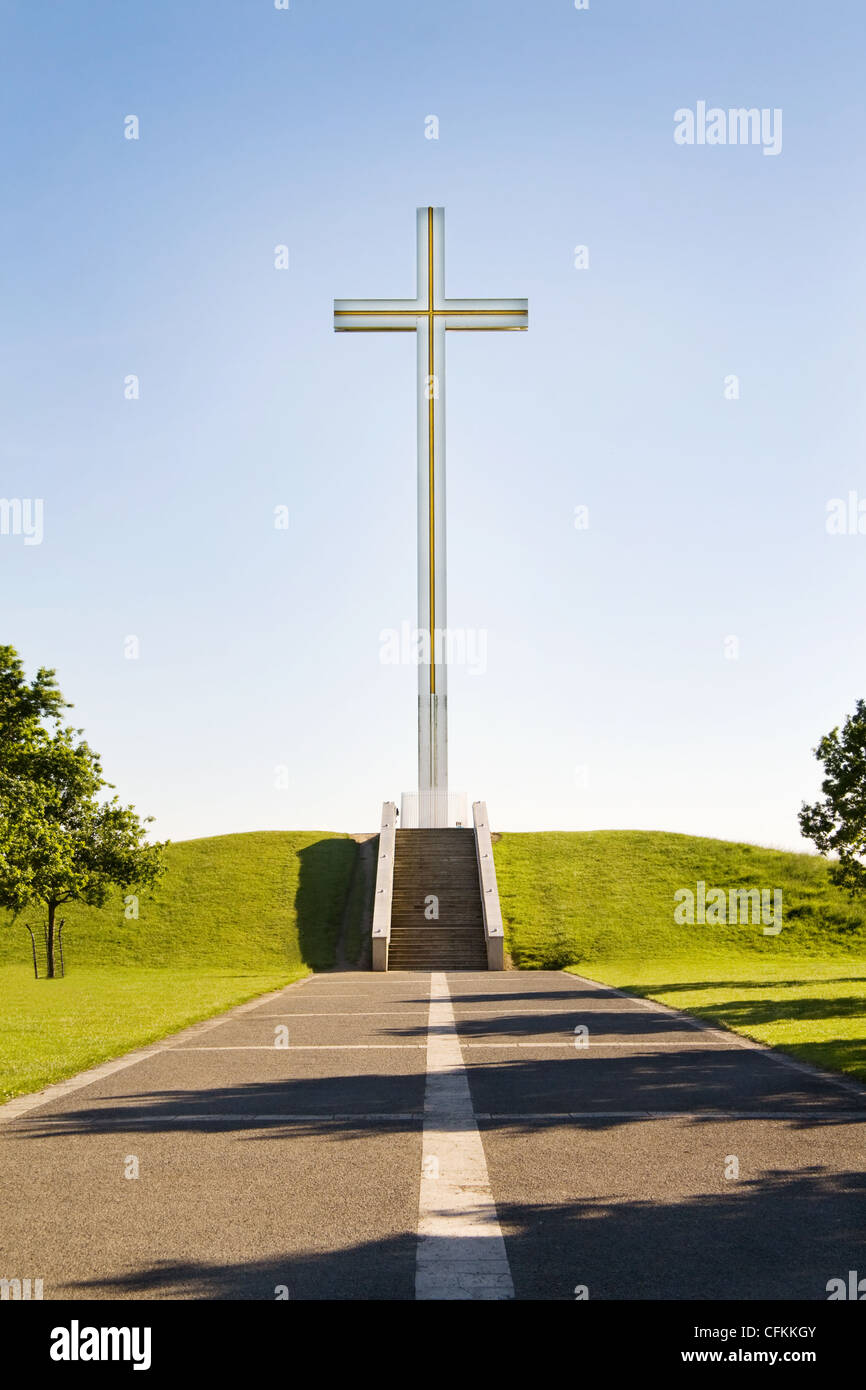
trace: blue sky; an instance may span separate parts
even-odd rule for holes
[[[334,336],[333,297],[413,295],[415,206],[445,206],[450,296],[529,296],[529,333],[448,337],[449,625],[487,633],[486,670],[451,669],[451,786],[486,799],[496,828],[657,828],[798,846],[797,808],[819,785],[811,747],[864,696],[866,534],[827,534],[827,503],[852,491],[866,500],[862,227],[866,13],[861,5],[600,0],[577,12],[570,0],[447,0],[430,8],[391,1],[188,0],[51,5],[2,3],[0,497],[44,500],[43,543],[0,534],[2,633],[31,667],[52,665],[117,790],[174,839],[259,828],[374,829],[382,800],[415,785],[416,670],[380,662],[380,632],[415,620],[414,348],[404,335]],[[697,105],[782,109],[783,147],[675,145],[674,112]],[[274,269],[274,246],[289,246],[289,270]],[[589,269],[574,268],[574,246],[589,246]],[[123,138],[127,115],[139,117],[140,139]],[[123,398],[128,375],[139,377],[140,399]],[[724,398],[729,375],[740,378],[740,399]],[[439,117],[439,140],[424,138],[429,114]],[[589,507],[589,529],[574,528],[577,506]],[[139,658],[124,657],[126,637],[139,638]]]

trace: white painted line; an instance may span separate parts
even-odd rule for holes
[[[570,1006],[564,1009],[539,1007],[527,1008],[522,1005],[518,1008],[512,1007],[486,1006],[455,1008],[455,1016],[459,1026],[477,1019],[495,1018],[500,1014],[509,1017],[531,1018],[535,1016],[544,1017],[561,1017],[569,1022],[575,1018],[604,1018],[609,1011],[602,1008],[589,1009]],[[428,1017],[428,1006],[421,1009],[406,1007],[388,1010],[316,1011],[299,1011],[259,1014],[260,1018],[300,1018],[422,1016]],[[665,1025],[670,1030],[670,1020],[663,1016],[646,1020],[651,1024]]]
[[[365,1011],[330,1011],[296,1012],[265,1014],[259,1016],[263,1018],[317,1018],[344,1017],[367,1017],[422,1016],[427,1019],[429,1010],[427,1006],[423,1009],[408,1009]]]
[[[313,976],[307,976],[282,988],[235,1007],[222,1015],[193,1025],[156,1043],[95,1066],[61,1082],[52,1084],[35,1093],[20,1096],[0,1106],[0,1123],[10,1121],[33,1109],[47,1105],[75,1091],[88,1087],[117,1072],[170,1050],[179,1049],[183,1041],[199,1035],[281,997],[286,989],[293,989],[305,985]]]
[[[344,1000],[358,997],[358,985],[356,984],[338,993],[326,993],[314,988],[309,991],[311,999],[333,999]],[[406,993],[405,987],[400,990],[394,990],[393,994],[389,993],[387,986],[383,984],[381,988],[377,987],[375,991],[377,997],[399,1001]],[[425,1002],[422,997],[402,1000],[408,1004]],[[368,979],[376,977],[371,975]],[[304,977],[310,979],[316,977]]]
[[[314,1009],[310,1012],[272,1013],[260,1013],[260,1019],[388,1019],[392,1017],[413,1017],[417,1015],[427,1017],[428,1009],[406,1009]],[[606,1009],[525,1009],[473,1008],[454,1012],[458,1023],[469,1023],[476,1019],[494,1018],[501,1013],[507,1017],[542,1017],[548,1019],[561,1016],[568,1021],[577,1017],[605,1017]],[[657,1016],[657,1019],[648,1019],[648,1023],[664,1024],[670,1021]]]
[[[687,1048],[678,1042],[649,1041],[641,1043],[619,1042],[607,1042],[599,1038],[595,1038],[577,1048],[573,1039],[553,1041],[522,1041],[484,1042],[461,1040],[463,1047],[469,1049],[488,1049],[501,1050],[522,1049],[543,1050],[547,1049],[570,1050],[583,1054],[618,1047],[649,1051],[654,1051],[658,1048],[670,1047],[688,1051],[699,1051],[717,1044],[705,1044],[695,1039]],[[256,1045],[228,1045],[176,1046],[170,1050],[174,1052],[197,1053],[219,1051],[259,1051],[272,1052],[374,1050],[420,1050],[427,1047],[427,1043],[328,1044],[310,1045],[293,1044],[278,1047],[271,1043]]]
[[[334,1044],[312,1045],[291,1045],[277,1048],[274,1044],[258,1045],[217,1045],[197,1047],[193,1046],[187,1047],[179,1046],[171,1050],[175,1052],[252,1051],[261,1051],[279,1053],[298,1051],[334,1051],[357,1050],[420,1050],[426,1047],[426,1043],[400,1044]]]
[[[268,1123],[333,1122],[343,1124],[362,1122],[391,1124],[395,1122],[420,1124],[423,1118],[422,1111],[396,1112],[354,1112],[288,1113],[272,1112],[248,1114],[242,1111],[189,1113],[179,1112],[162,1115],[137,1115],[134,1110],[123,1116],[115,1116],[110,1110],[103,1117],[97,1107],[88,1111],[87,1122],[93,1135],[108,1127],[135,1130],[145,1125],[159,1126],[177,1124],[186,1125],[214,1123],[232,1123],[247,1126]],[[54,1124],[59,1133],[80,1122],[77,1114],[63,1114],[35,1119],[30,1124]]]
[[[853,1111],[805,1108],[801,1110],[781,1111],[770,1110],[746,1112],[719,1110],[697,1111],[656,1111],[634,1110],[630,1111],[534,1112],[507,1113],[495,1112],[477,1112],[477,1119],[485,1122],[524,1123],[558,1121],[579,1121],[601,1119],[636,1120],[676,1120],[722,1122],[734,1120],[771,1120],[782,1121],[795,1120],[832,1125],[837,1128],[846,1121],[857,1122],[866,1121],[866,1111]]]
[[[431,973],[427,1063],[415,1285],[416,1300],[503,1300],[515,1297],[509,1264],[490,1184],[485,1155],[474,1113],[445,972]]]
[[[577,1047],[573,1039],[553,1041],[522,1041],[488,1042],[471,1041],[461,1038],[462,1046],[466,1048],[529,1048],[538,1050],[548,1048],[567,1048],[579,1053],[584,1053],[612,1048],[626,1048],[653,1051],[659,1048],[671,1047],[686,1051],[699,1051],[710,1047],[727,1046],[729,1042],[727,1035],[718,1041],[709,1042],[693,1039],[685,1043],[681,1040],[677,1041],[665,1041],[649,1038],[637,1042],[623,1041],[608,1041],[599,1035],[594,1035]]]
[[[846,1124],[866,1123],[866,1111],[849,1111],[804,1109],[797,1111],[617,1111],[597,1110],[578,1112],[476,1112],[476,1121],[492,1124],[518,1124],[523,1125],[611,1120],[623,1121],[677,1121],[717,1123],[736,1121],[796,1121],[833,1127],[835,1134]],[[254,1127],[259,1124],[334,1123],[345,1125],[364,1123],[388,1125],[398,1123],[420,1123],[424,1117],[421,1111],[395,1112],[247,1113],[242,1111],[189,1113],[175,1112],[163,1115],[137,1114],[134,1109],[122,1116],[113,1115],[110,1105],[106,1102],[106,1114],[101,1114],[98,1106],[88,1111],[87,1121],[91,1134],[98,1134],[107,1128],[134,1131],[146,1126],[194,1125],[216,1123]],[[19,1120],[20,1124],[54,1125],[60,1135],[81,1121],[76,1114],[62,1113],[26,1120]]]
[[[664,1018],[645,1018],[634,1010],[621,1010],[617,1007],[616,1011],[601,1008],[588,1010],[577,1008],[565,1010],[534,1008],[529,1009],[487,1010],[454,1010],[458,1025],[489,1020],[495,1022],[498,1018],[513,1019],[551,1018],[561,1020],[564,1026],[569,1026],[571,1022],[625,1018],[630,1022],[639,1017],[649,1027],[665,1025],[664,1030],[686,1035],[689,1030],[685,1027],[672,1027],[670,1021]],[[613,1031],[624,1031],[620,1028]]]

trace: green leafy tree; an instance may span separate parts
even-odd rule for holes
[[[31,683],[27,683],[22,662],[13,647],[0,644],[0,769],[11,772],[27,747],[29,739],[45,719],[58,721],[64,708],[72,708],[64,699],[56,684],[54,671],[40,667]]]
[[[841,729],[835,728],[821,739],[814,752],[817,759],[823,763],[825,775],[820,786],[824,798],[810,805],[804,803],[799,814],[800,827],[804,836],[812,840],[822,855],[836,854],[838,858],[830,863],[830,875],[833,883],[848,889],[852,898],[866,891],[866,721],[866,702],[858,699],[854,714],[847,719]]]
[[[47,975],[55,976],[56,912],[61,905],[74,900],[102,907],[112,887],[151,887],[164,872],[163,845],[146,843],[146,827],[152,818],[141,821],[133,808],[100,797],[109,784],[104,780],[99,757],[80,736],[83,731],[61,726],[60,715],[69,706],[57,688],[53,672],[43,668],[29,685],[15,650],[0,646],[0,905],[16,915],[32,904],[40,904],[46,913]]]

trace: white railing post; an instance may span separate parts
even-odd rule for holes
[[[374,971],[387,971],[392,909],[394,862],[396,838],[396,803],[386,802],[383,807],[379,841],[372,927],[372,967]]]
[[[501,970],[505,969],[504,956],[504,930],[501,913],[486,803],[480,801],[473,803],[473,815],[475,839],[488,965],[488,970]]]

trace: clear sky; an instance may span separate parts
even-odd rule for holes
[[[18,647],[29,669],[51,665],[116,789],[174,839],[261,828],[375,829],[382,803],[416,782],[416,669],[381,662],[381,631],[415,621],[415,346],[407,335],[333,335],[333,297],[414,295],[415,206],[445,206],[450,296],[529,296],[529,333],[448,336],[449,625],[487,636],[484,670],[453,667],[450,678],[451,785],[487,802],[496,829],[660,828],[797,847],[797,809],[819,786],[813,745],[864,696],[866,534],[827,533],[828,502],[864,498],[864,6],[858,1],[593,0],[582,12],[569,0],[290,0],[150,0],[139,3],[1,3],[0,497],[44,502],[43,540],[0,533],[1,639]],[[707,107],[782,110],[782,146],[675,144],[675,111]],[[140,139],[124,138],[127,116],[138,116]],[[285,244],[290,268],[276,269],[274,247]],[[589,247],[589,268],[575,268],[577,245]],[[124,398],[129,376],[139,377],[139,399]]]

